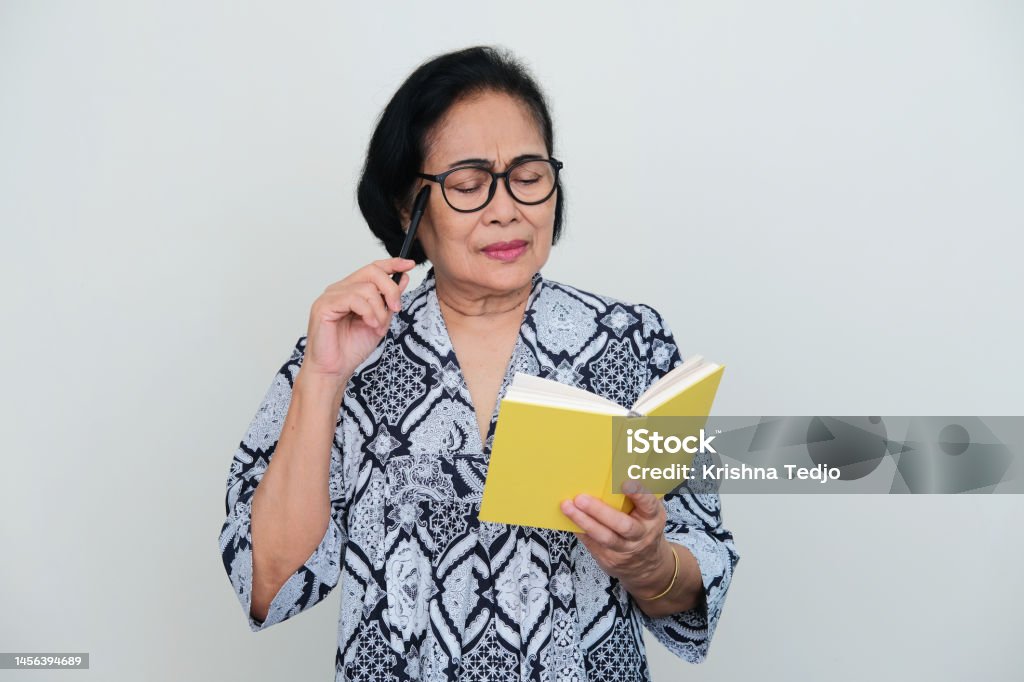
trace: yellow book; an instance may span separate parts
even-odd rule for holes
[[[516,374],[501,403],[479,515],[479,520],[578,532],[582,530],[560,511],[561,501],[586,493],[626,513],[632,511],[632,502],[625,495],[611,492],[613,442],[622,434],[613,433],[613,417],[638,416],[690,416],[707,418],[725,367],[694,355],[660,378],[628,409],[612,401],[582,389],[521,373]]]

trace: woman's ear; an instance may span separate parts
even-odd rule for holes
[[[396,202],[396,208],[400,219],[402,232],[406,232],[411,221],[411,214],[413,199],[416,193],[411,194],[403,200]],[[418,186],[413,190],[418,192]]]

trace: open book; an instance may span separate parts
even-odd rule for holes
[[[632,502],[624,494],[612,492],[613,417],[640,416],[680,416],[707,417],[725,367],[695,355],[664,375],[646,390],[630,409],[588,391],[551,380],[520,373],[516,374],[501,403],[479,515],[482,521],[573,531],[582,530],[560,511],[560,502],[586,492],[627,514],[632,510]]]

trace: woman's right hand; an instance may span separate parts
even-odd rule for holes
[[[300,374],[313,375],[343,385],[348,381],[354,371],[374,350],[388,330],[393,313],[401,309],[400,296],[410,281],[407,272],[415,266],[415,261],[396,257],[374,261],[326,288],[324,292],[312,305],[307,333],[307,340]],[[395,285],[390,276],[396,272],[403,272],[400,282]]]

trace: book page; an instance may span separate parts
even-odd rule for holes
[[[616,416],[624,415],[629,411],[612,401],[583,389],[558,382],[522,373],[516,373],[505,395],[504,400],[530,404],[571,409]]]
[[[652,410],[671,399],[676,395],[683,392],[689,387],[699,382],[723,366],[706,360],[702,356],[694,355],[666,374],[647,389],[638,399],[632,409],[641,414],[647,414]]]

